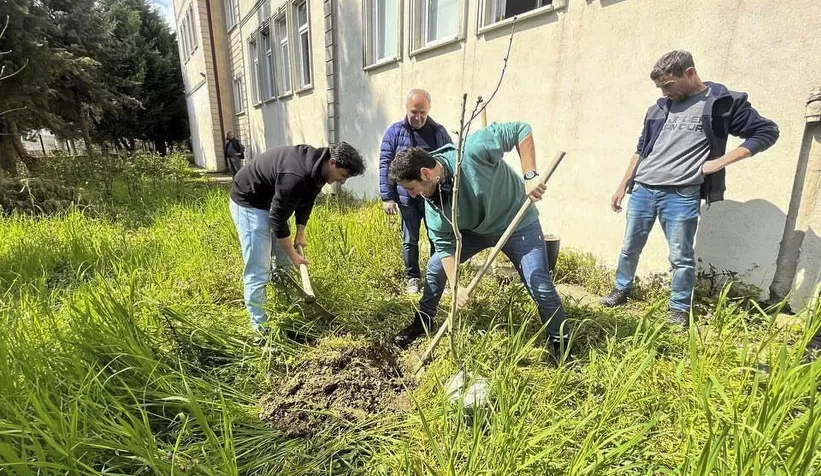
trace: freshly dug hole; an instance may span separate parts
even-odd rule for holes
[[[372,342],[335,339],[321,343],[288,375],[273,382],[275,388],[262,398],[260,417],[285,433],[288,437],[302,437],[311,436],[338,418],[350,421],[358,420],[385,410],[397,411],[408,406],[401,397],[405,385],[411,386],[411,379],[403,377],[411,374],[399,360],[398,352],[391,346]]]

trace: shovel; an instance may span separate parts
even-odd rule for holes
[[[291,285],[301,293],[303,302],[310,305],[315,308],[322,319],[327,322],[333,321],[336,317],[323,306],[316,301],[316,297],[311,282],[307,265],[301,264],[299,267],[301,282],[297,282],[293,275],[287,272],[285,281]],[[304,258],[304,251],[303,247],[298,245],[296,248],[297,253]]]
[[[464,292],[470,296],[490,267],[498,254],[506,244],[510,237],[514,232],[525,215],[529,207],[533,202],[528,196],[502,236],[494,247],[485,261]],[[445,334],[451,328],[453,315],[449,315],[440,328],[432,341],[422,356],[420,361],[415,369],[414,373],[418,374],[422,369]],[[559,151],[550,164],[544,174],[540,175],[542,184],[546,184],[565,155],[565,151]],[[454,294],[453,299],[458,298]]]

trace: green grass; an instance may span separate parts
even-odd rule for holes
[[[821,306],[798,315],[806,325],[783,328],[748,300],[733,298],[729,289],[710,303],[710,316],[685,335],[664,328],[659,296],[649,291],[627,309],[607,310],[566,301],[568,316],[573,319],[576,361],[558,366],[543,345],[536,309],[519,283],[503,285],[489,277],[480,285],[474,305],[462,315],[455,339],[457,362],[444,342],[409,396],[413,404],[405,412],[385,412],[357,422],[338,421],[309,440],[290,439],[258,419],[258,401],[298,365],[308,349],[275,333],[266,348],[255,344],[242,306],[240,247],[228,213],[226,189],[178,180],[150,181],[139,187],[112,183],[111,195],[96,210],[74,210],[50,217],[7,216],[0,225],[0,474],[366,474],[370,475],[421,474],[769,474],[812,475],[821,473],[821,400],[818,395],[821,364],[801,365],[803,345],[821,321]],[[409,321],[415,300],[402,294],[399,222],[386,219],[377,203],[328,198],[315,209],[308,230],[312,280],[319,301],[339,317],[331,324],[318,323],[315,312],[293,296],[269,288],[271,318],[275,328],[308,323],[319,340],[388,339]],[[461,367],[490,379],[492,402],[469,416],[447,400],[442,384]],[[558,269],[561,279],[601,291],[609,285],[607,275],[582,253],[563,252]],[[404,355],[410,363],[424,348],[425,340]]]

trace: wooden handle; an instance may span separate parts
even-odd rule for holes
[[[301,277],[302,285],[303,290],[305,294],[305,301],[309,303],[314,302],[316,298],[313,290],[308,272],[307,264],[300,264],[299,269]],[[296,249],[297,253],[304,258],[304,251],[302,246],[298,245],[297,244]]]
[[[528,196],[517,213],[486,259],[482,266],[469,284],[465,291],[469,297],[493,262],[495,258],[505,245],[524,217],[529,207],[534,202]],[[421,358],[421,362],[416,366],[415,373],[419,373],[444,335],[450,328],[452,319],[452,315],[445,320],[427,349]],[[543,175],[540,175],[542,184],[546,184],[565,155],[565,151],[559,151]],[[457,299],[458,287],[456,285],[456,291],[452,297],[453,299]]]

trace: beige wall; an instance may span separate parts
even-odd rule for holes
[[[544,166],[559,148],[568,153],[549,186],[548,196],[540,206],[544,231],[560,235],[563,245],[589,251],[607,265],[615,265],[624,229],[624,215],[610,212],[608,202],[635,148],[645,110],[660,95],[648,77],[656,58],[676,47],[692,51],[702,79],[716,81],[749,93],[753,106],[779,124],[782,138],[772,149],[729,168],[727,199],[704,210],[696,248],[704,263],[739,273],[744,280],[765,289],[770,282],[790,200],[804,126],[803,111],[808,91],[821,82],[821,20],[815,0],[796,0],[782,6],[766,0],[695,0],[683,3],[642,0],[557,0],[558,9],[519,21],[506,76],[496,99],[488,109],[488,121],[524,120],[533,126],[540,166]],[[461,93],[468,93],[470,105],[479,94],[487,98],[495,86],[508,43],[509,27],[476,33],[480,1],[461,1],[462,29],[459,41],[410,56],[411,0],[403,1],[400,60],[363,71],[362,36],[362,0],[338,0],[339,116],[340,138],[357,146],[369,160],[366,176],[349,182],[351,189],[374,197],[378,190],[378,149],[384,130],[403,115],[405,93],[414,86],[428,89],[433,97],[432,117],[453,131],[458,127]],[[310,0],[314,88],[255,107],[236,119],[239,130],[254,151],[299,142],[326,144],[326,93],[322,0]],[[228,52],[234,74],[244,74],[246,98],[251,98],[247,40],[260,21],[254,0],[240,0],[240,25],[229,33]],[[806,298],[821,269],[821,246],[816,231],[809,234],[795,286]],[[640,274],[667,270],[667,249],[661,230],[655,229],[640,264]],[[291,43],[292,79],[296,80],[294,39]],[[286,0],[278,0],[269,6],[272,13]]]

